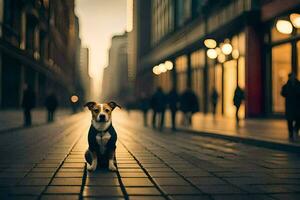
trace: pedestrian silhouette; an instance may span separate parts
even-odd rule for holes
[[[236,115],[237,126],[239,122],[239,117],[238,115],[240,107],[245,98],[245,95],[243,90],[238,85],[235,90],[234,95],[233,101],[234,105],[236,108],[236,112],[235,117]]]
[[[22,106],[24,114],[24,126],[31,126],[32,122],[31,111],[35,106],[35,95],[33,91],[30,87],[29,85],[25,84],[23,93]]]
[[[174,132],[176,129],[176,115],[178,108],[178,103],[179,99],[178,95],[176,91],[176,88],[173,87],[167,96],[168,104],[169,108],[171,112],[172,129]]]
[[[189,88],[187,88],[183,93],[180,98],[180,110],[183,112],[184,116],[183,121],[184,125],[192,125],[192,115],[197,112],[199,111],[199,106],[198,99],[195,93]]]
[[[143,117],[144,125],[146,128],[147,124],[147,116],[149,108],[149,100],[144,92],[143,94],[142,92],[141,97],[141,98],[139,102],[140,105],[139,106],[140,109],[143,113]]]
[[[45,102],[45,106],[47,110],[47,118],[48,122],[53,122],[54,120],[55,111],[56,111],[58,105],[58,101],[56,96],[55,93],[51,93],[46,97]]]
[[[288,126],[289,135],[289,139],[293,140],[294,138],[294,134],[298,134],[300,126],[300,84],[299,80],[297,80],[296,76],[293,72],[288,75],[289,78],[286,84],[282,87],[281,94],[285,99],[285,113]]]
[[[156,91],[153,95],[150,102],[152,110],[153,110],[152,123],[153,128],[156,128],[157,120],[157,115],[159,118],[159,124],[158,128],[161,130],[162,130],[164,126],[164,122],[166,103],[166,95],[163,93],[162,88],[158,87]]]
[[[214,118],[216,114],[216,109],[218,102],[218,100],[219,96],[217,91],[215,87],[214,86],[211,96],[212,108]]]

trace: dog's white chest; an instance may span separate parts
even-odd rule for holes
[[[106,146],[108,142],[111,137],[110,133],[108,132],[104,132],[106,133],[99,133],[96,135],[96,139],[100,149],[100,153],[103,154],[104,154],[105,150],[106,150]]]

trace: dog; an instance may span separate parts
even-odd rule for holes
[[[88,134],[88,144],[89,146],[85,153],[85,159],[87,163],[87,170],[91,171],[95,171],[98,167],[102,166],[107,167],[111,171],[116,171],[116,168],[114,164],[115,153],[117,137],[117,134],[115,130],[112,125],[112,111],[117,107],[121,108],[117,103],[113,102],[105,103],[88,102],[83,106],[88,108],[91,112],[92,116],[91,125]]]

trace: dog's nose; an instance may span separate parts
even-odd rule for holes
[[[99,120],[100,122],[104,122],[105,120],[105,115],[101,114],[99,116]]]

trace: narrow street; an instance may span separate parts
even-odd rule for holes
[[[273,150],[229,141],[180,132],[173,133],[168,130],[161,132],[148,128],[144,128],[125,112],[117,110],[114,114],[114,125],[118,134],[118,139],[116,160],[118,169],[116,173],[103,170],[92,173],[87,172],[85,168],[84,153],[87,147],[87,133],[90,123],[90,114],[86,112],[66,117],[52,124],[6,132],[1,132],[0,139],[0,189],[1,199],[114,199],[147,199],[151,200],[166,199],[293,199],[300,199],[300,163],[299,154]]]

